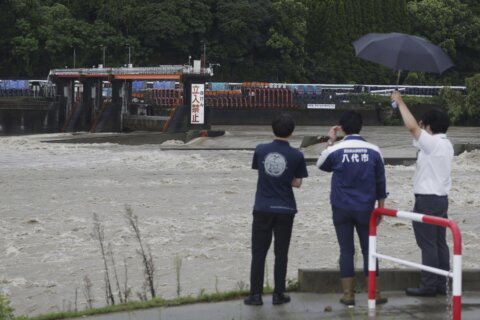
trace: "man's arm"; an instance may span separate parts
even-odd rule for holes
[[[254,153],[252,160],[252,169],[258,170],[258,157],[257,152],[258,146],[257,146]]]
[[[327,164],[327,166],[323,166],[328,157],[330,153],[327,149],[329,147],[333,145],[337,138],[337,132],[342,129],[339,125],[335,125],[330,128],[328,134],[329,139],[327,142],[327,148],[321,153],[319,158],[316,163],[316,165],[319,169],[325,171],[330,172],[332,171]]]
[[[308,177],[308,173],[303,153],[300,153],[301,157],[301,158],[300,162],[295,171],[293,180],[292,181],[292,187],[299,188],[301,187],[302,183],[302,179]]]
[[[384,197],[383,199],[378,199],[378,203],[377,207],[380,208],[384,208],[385,201]]]
[[[400,112],[404,123],[406,127],[414,137],[417,141],[418,140],[421,134],[421,129],[416,120],[409,110],[407,106],[403,100],[399,91],[395,90],[396,91],[393,91],[391,95],[391,99],[397,103]]]
[[[380,208],[384,208],[385,201],[384,197],[383,199],[378,199],[378,203],[377,207]],[[382,215],[378,215],[376,218],[376,224],[377,226],[381,223],[383,215],[382,217]]]
[[[294,178],[292,181],[292,187],[299,188],[301,187],[303,179],[301,178]]]

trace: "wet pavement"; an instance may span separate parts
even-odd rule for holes
[[[350,308],[345,307],[338,302],[340,294],[291,293],[292,301],[287,304],[276,306],[271,305],[271,295],[263,296],[264,306],[245,306],[242,300],[236,300],[212,303],[200,303],[176,307],[158,308],[88,317],[82,319],[95,320],[178,320],[260,320],[273,319],[277,320],[344,319],[389,319],[393,320],[422,319],[435,320],[452,319],[449,297],[439,296],[432,298],[423,298],[409,297],[399,291],[383,292],[383,295],[390,299],[387,304],[378,307],[373,313],[369,313],[366,294],[356,294],[356,300],[357,306]],[[465,292],[462,297],[462,320],[480,320],[480,292]]]

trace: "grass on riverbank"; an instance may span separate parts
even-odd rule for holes
[[[13,318],[13,320],[59,320],[69,318],[74,318],[119,312],[125,312],[137,310],[161,307],[167,307],[178,306],[196,303],[208,303],[226,301],[240,299],[249,294],[249,289],[240,289],[227,292],[220,292],[208,294],[201,290],[197,296],[179,297],[175,299],[170,299],[156,298],[146,301],[133,301],[125,304],[121,304],[77,311],[68,311],[51,313],[30,317],[21,316]],[[287,292],[298,291],[298,282],[295,280],[287,279]],[[271,294],[273,291],[271,287],[267,284],[264,290],[264,294]]]
[[[188,304],[216,302],[232,300],[242,298],[248,294],[248,290],[238,290],[230,292],[206,294],[202,293],[195,297],[193,296],[181,297],[174,299],[168,300],[161,298],[157,298],[146,301],[134,301],[123,304],[83,310],[81,311],[68,311],[51,313],[30,317],[21,316],[13,319],[16,320],[58,320],[68,318],[74,318],[86,316],[90,316],[118,312],[132,311],[136,310],[160,307],[164,307],[179,306]]]
[[[119,312],[125,312],[137,310],[161,307],[167,307],[178,306],[196,303],[208,303],[226,301],[240,299],[248,295],[249,290],[241,287],[244,287],[239,285],[240,289],[226,292],[219,292],[208,294],[201,290],[197,296],[178,297],[178,298],[169,300],[161,298],[156,298],[146,301],[134,301],[123,304],[83,310],[81,311],[68,311],[51,313],[30,317],[21,316],[13,318],[13,320],[59,320],[69,318],[74,318]],[[286,290],[290,292],[298,290],[298,280],[287,279],[287,286]],[[267,281],[266,287],[264,289],[264,294],[271,294],[273,291]]]

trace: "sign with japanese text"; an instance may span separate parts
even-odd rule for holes
[[[346,163],[344,162],[350,163],[350,162],[354,163],[365,162],[369,162],[369,155],[367,149],[363,148],[357,148],[355,149],[344,149],[344,151],[342,159],[342,163]]]
[[[204,84],[192,84],[191,87],[191,124],[204,124],[204,108],[205,104],[204,99]]]

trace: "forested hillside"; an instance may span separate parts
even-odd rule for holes
[[[187,64],[190,58],[199,60],[205,51],[207,63],[218,63],[221,67],[215,67],[215,81],[255,81],[333,83],[392,83],[395,79],[395,73],[383,67],[355,58],[351,42],[368,32],[404,32],[422,36],[445,49],[457,66],[441,76],[410,73],[405,82],[415,84],[464,84],[466,78],[480,71],[480,1],[474,0],[267,0],[2,0],[0,6],[0,77],[45,78],[51,68],[73,67],[75,57],[75,67],[91,67],[102,63],[104,54],[106,67],[119,67],[128,63],[129,53],[133,66],[153,66],[161,64]]]

